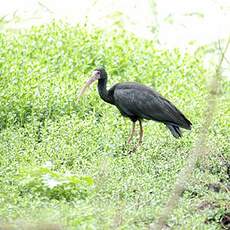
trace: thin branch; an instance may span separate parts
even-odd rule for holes
[[[208,136],[208,130],[211,124],[215,110],[217,100],[217,93],[219,84],[219,80],[221,76],[221,68],[224,58],[229,46],[230,42],[230,35],[224,50],[221,55],[220,60],[216,68],[215,74],[211,81],[210,87],[209,94],[207,98],[207,106],[204,112],[204,120],[199,132],[199,135],[195,147],[194,147],[186,164],[179,174],[174,187],[168,200],[159,217],[155,223],[150,224],[150,230],[159,230],[163,228],[166,224],[168,219],[172,214],[173,209],[177,206],[180,197],[182,193],[185,189],[188,184],[198,158],[201,156],[209,153],[206,147]]]

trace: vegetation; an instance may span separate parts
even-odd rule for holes
[[[159,50],[154,42],[140,39],[121,29],[108,31],[94,30],[90,31],[79,26],[71,27],[62,23],[53,23],[47,26],[36,27],[22,32],[5,32],[0,34],[0,178],[0,221],[16,229],[23,223],[57,223],[69,229],[106,229],[119,227],[123,229],[143,229],[156,219],[170,192],[178,173],[182,168],[196,139],[198,129],[203,118],[203,109],[206,105],[207,83],[210,74],[203,66],[202,59],[204,54],[201,50],[195,55],[183,54],[178,50]],[[219,92],[219,101],[214,120],[209,133],[209,144],[206,149],[211,152],[210,157],[200,160],[197,166],[187,190],[183,194],[179,204],[168,224],[174,229],[220,229],[224,213],[229,209],[229,159],[229,125],[227,121],[230,106],[228,90],[230,84],[223,78]],[[93,87],[87,95],[77,102],[78,92],[93,69],[99,65],[104,65],[110,75],[109,84],[125,81],[137,81],[153,87],[180,108],[193,123],[192,132],[185,131],[182,139],[175,140],[164,126],[150,121],[144,123],[144,144],[134,155],[127,156],[129,146],[124,145],[131,127],[131,122],[121,117],[118,110],[102,101]]]

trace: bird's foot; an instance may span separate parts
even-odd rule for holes
[[[139,146],[140,145],[135,145],[132,149],[128,151],[128,155],[130,155],[137,151],[137,150]]]
[[[129,145],[126,144],[122,146],[122,151],[124,156],[129,156],[136,151],[136,148],[134,147],[130,149]]]

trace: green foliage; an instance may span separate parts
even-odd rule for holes
[[[30,30],[21,32],[5,32],[0,34],[0,180],[0,220],[7,222],[14,220],[57,222],[74,229],[108,229],[118,227],[125,229],[145,229],[158,215],[170,192],[176,177],[189,155],[202,120],[203,110],[206,105],[208,71],[203,66],[203,50],[194,55],[182,53],[178,50],[160,50],[154,42],[141,39],[121,29],[108,31],[92,30],[78,26],[73,27],[60,23],[53,23],[46,26],[35,27]],[[179,228],[216,229],[220,226],[217,220],[222,212],[228,208],[226,204],[229,197],[226,192],[229,178],[227,174],[229,158],[229,126],[227,117],[229,113],[229,82],[223,79],[221,83],[219,101],[213,123],[210,129],[208,149],[211,153],[210,157],[199,162],[195,171],[190,185],[181,198],[180,204],[168,223],[174,230]],[[81,88],[93,69],[99,65],[104,65],[109,73],[109,84],[127,81],[136,81],[153,87],[183,111],[194,124],[191,132],[185,131],[183,139],[175,140],[163,126],[151,121],[144,123],[144,142],[142,147],[130,157],[125,156],[130,146],[125,146],[131,122],[122,118],[116,108],[103,102],[93,87],[77,103],[77,96]],[[208,188],[214,183],[220,183],[220,192],[212,191]],[[52,167],[47,167],[46,162],[52,162]],[[215,215],[214,221],[206,222]],[[202,205],[207,202],[214,205]]]
[[[26,122],[38,121],[42,122],[46,119],[54,119],[58,116],[68,114],[86,112],[76,103],[76,92],[80,88],[92,69],[99,65],[104,65],[107,69],[110,75],[116,78],[115,82],[131,80],[142,82],[159,87],[164,84],[166,93],[173,93],[172,84],[177,85],[179,96],[188,93],[193,96],[190,88],[199,82],[203,82],[205,80],[201,75],[204,71],[198,60],[187,54],[182,55],[178,50],[173,51],[161,50],[156,50],[154,42],[139,39],[123,30],[106,32],[100,30],[96,30],[89,34],[85,28],[77,27],[72,28],[62,24],[50,24],[52,25],[39,27],[22,33],[0,35],[0,46],[3,47],[1,51],[0,66],[1,71],[0,80],[0,94],[1,98],[0,115],[0,129],[16,124],[23,126]]]
[[[22,194],[26,192],[38,193],[42,196],[46,196],[51,199],[55,199],[59,200],[62,199],[66,199],[67,201],[81,198],[85,198],[88,194],[88,187],[93,185],[93,178],[84,176],[79,178],[74,175],[68,174],[61,174],[54,171],[47,167],[29,168],[28,167],[20,170],[19,175],[17,179],[19,181],[19,185],[21,193]]]

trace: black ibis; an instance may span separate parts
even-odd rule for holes
[[[157,92],[150,88],[144,85],[132,82],[120,83],[116,84],[108,90],[106,87],[108,78],[107,73],[104,68],[101,67],[94,70],[91,78],[87,81],[85,86],[82,89],[79,96],[83,94],[89,85],[98,80],[98,91],[101,98],[106,102],[116,106],[122,115],[130,118],[133,123],[131,132],[128,141],[129,144],[133,137],[135,130],[135,124],[138,120],[140,128],[139,139],[138,143],[134,147],[133,152],[142,142],[143,134],[142,119],[153,120],[165,124],[175,138],[178,138],[182,136],[181,132],[180,127],[186,129],[190,130],[192,125],[190,121],[183,115],[181,111],[176,108],[172,103],[163,97]]]

